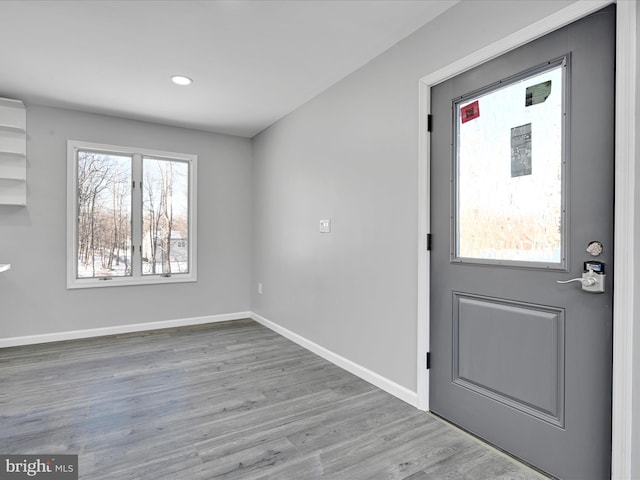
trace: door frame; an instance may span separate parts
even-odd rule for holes
[[[612,479],[631,479],[632,453],[632,396],[634,289],[634,235],[635,219],[634,196],[636,187],[634,166],[636,137],[635,131],[636,77],[636,1],[618,1],[616,19],[615,181],[614,276],[613,341],[612,438]],[[427,132],[427,116],[431,110],[431,87],[474,67],[588,15],[616,1],[612,0],[584,1],[580,0],[559,11],[424,77],[419,80],[418,237],[417,402],[417,407],[425,411],[429,409],[429,372],[425,370],[425,357],[429,350],[430,312],[430,260],[427,248],[427,235],[430,231],[430,136]]]

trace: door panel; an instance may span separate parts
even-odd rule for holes
[[[561,427],[564,426],[564,378],[564,309],[555,308],[453,292],[453,383],[459,385],[535,417]]]
[[[612,312],[615,9],[614,5],[432,88],[431,178],[431,341],[430,410],[545,471],[564,479],[601,479],[609,477],[611,438]],[[556,282],[582,276],[585,260],[605,263],[606,293],[597,294],[583,291],[579,283],[560,284]],[[503,124],[490,121],[493,108],[486,95],[501,89],[503,85],[523,84],[508,107],[516,112]],[[558,141],[549,130],[549,121],[535,116],[539,110],[550,107],[559,86],[564,87]],[[595,258],[584,250],[594,239],[604,244],[604,252]],[[476,139],[467,135],[469,125],[485,123]],[[563,77],[549,70],[559,58]],[[553,151],[560,150],[559,160],[550,161]],[[517,209],[502,208],[510,201]]]

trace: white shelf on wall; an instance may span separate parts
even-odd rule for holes
[[[8,133],[14,133],[19,134],[26,133],[26,130],[22,127],[17,126],[8,124],[0,124],[0,131],[2,131]]]
[[[26,110],[22,101],[10,99],[0,98],[0,204],[9,205],[26,205]]]
[[[10,270],[11,266],[10,264],[0,264],[0,272],[4,272],[5,271]]]

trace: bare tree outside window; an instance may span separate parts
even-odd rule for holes
[[[132,157],[79,150],[77,161],[77,278],[124,276],[131,276],[131,181]]]
[[[189,230],[188,220],[189,208],[188,196],[189,178],[189,164],[184,161],[150,158],[144,157],[143,162],[143,242],[142,247],[143,275],[187,273],[189,268],[188,234]]]

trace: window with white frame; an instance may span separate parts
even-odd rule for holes
[[[193,155],[90,143],[70,140],[68,144],[68,218],[67,287],[75,288],[196,281],[196,178],[197,156]]]

